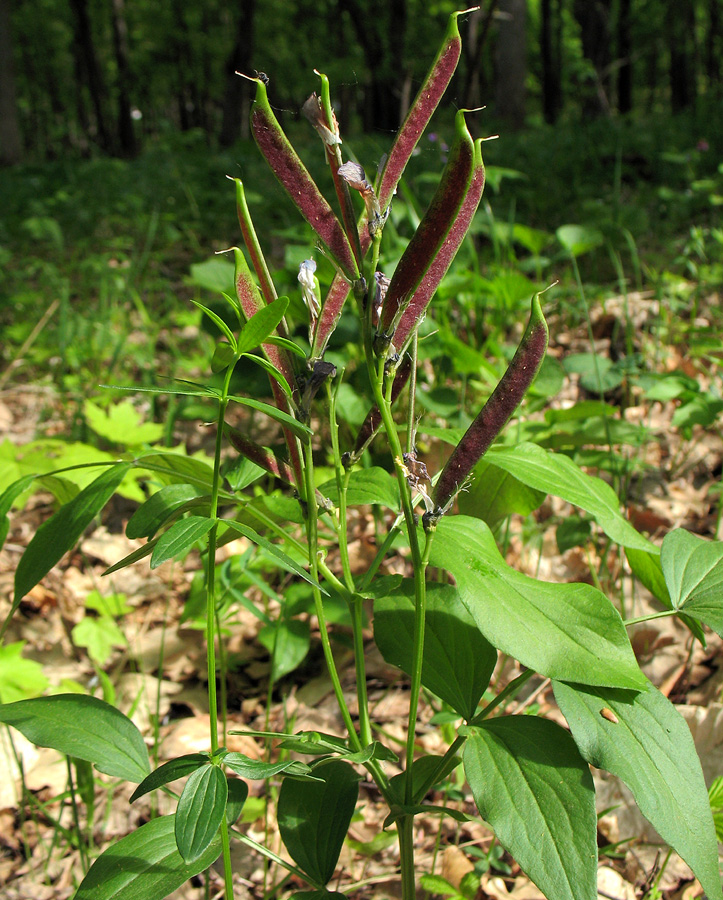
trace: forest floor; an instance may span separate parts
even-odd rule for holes
[[[105,669],[119,708],[133,717],[158,761],[208,748],[209,718],[204,680],[206,668],[201,632],[180,619],[200,559],[193,553],[181,564],[167,563],[151,572],[144,561],[111,577],[111,589],[124,595],[130,609],[121,619],[126,646],[116,646]],[[18,733],[3,731],[0,741],[0,883],[4,900],[68,900],[82,872],[81,856],[72,838],[73,809],[68,794],[68,768],[59,753],[34,747]],[[629,493],[628,514],[635,525],[655,539],[680,526],[710,538],[722,539],[719,484],[723,465],[723,438],[720,427],[693,427],[688,438],[670,423],[678,402],[645,401],[633,393],[623,415],[627,421],[647,424],[650,441],[637,451],[643,463]],[[24,657],[39,662],[55,688],[74,683],[99,692],[99,676],[87,653],[72,638],[72,630],[88,613],[85,600],[93,590],[107,591],[100,577],[104,569],[140,545],[123,534],[133,505],[120,503],[108,508],[101,524],[87,532],[77,548],[23,600],[7,641],[25,641]],[[342,727],[312,625],[312,650],[302,669],[278,682],[267,708],[269,653],[257,640],[260,621],[240,606],[227,636],[227,650],[236,662],[228,684],[228,730],[308,729],[342,734]],[[644,673],[677,705],[693,731],[708,783],[723,772],[723,641],[713,633],[703,648],[676,619],[666,618],[634,626],[631,637]],[[702,892],[683,862],[660,845],[620,782],[597,772],[600,858],[599,897],[634,900],[657,884],[666,900],[692,900]],[[417,817],[418,872],[438,872],[454,886],[480,860],[468,848],[485,850],[489,867],[481,879],[477,900],[537,900],[542,894],[494,844],[494,836],[477,815],[468,790],[460,779],[452,793],[431,800],[463,809],[473,819],[462,824],[449,817]],[[509,564],[549,581],[591,581],[602,572],[618,603],[625,603],[627,614],[639,616],[657,608],[643,589],[634,583],[620,550],[596,539],[559,553],[552,523],[573,510],[550,498],[531,518],[537,539],[525,540],[530,530],[520,519],[512,519],[507,546]],[[385,813],[371,783],[362,782],[358,811],[340,860],[337,883],[341,891],[358,885],[357,897],[392,898],[399,896],[395,840],[381,828]],[[50,388],[8,385],[0,397],[0,430],[16,445],[38,434],[63,433],[64,406]],[[96,782],[93,835],[94,853],[146,820],[152,811],[148,797],[129,805],[130,788],[100,777]],[[368,663],[370,702],[389,744],[404,737],[409,698],[407,681],[372,651]],[[51,495],[38,495],[12,519],[8,540],[0,555],[0,616],[5,616],[12,594],[12,574],[24,548],[53,507]],[[265,896],[283,875],[235,843],[234,862],[238,898]],[[256,839],[280,850],[274,822],[263,801],[261,782],[253,782],[241,826]],[[509,711],[532,709],[563,723],[548,682],[535,678]],[[349,522],[353,563],[363,572],[371,550],[370,510],[363,509]],[[435,705],[424,697],[417,732],[419,747],[430,753],[443,751],[439,729],[428,727]],[[675,349],[667,349],[658,362],[661,370],[686,372],[704,384],[712,376]],[[574,332],[556,331],[550,352],[558,357],[590,347],[584,327]],[[222,896],[222,876],[212,870],[207,893],[200,878],[171,895],[178,900]],[[260,740],[244,735],[226,735],[224,745],[261,759],[267,751]],[[337,659],[352,709],[355,703],[353,659],[340,644]],[[184,434],[189,452],[208,447],[209,429],[197,427]],[[561,408],[576,403],[583,391],[573,376],[555,401]],[[498,690],[519,672],[510,660],[501,662],[492,682]],[[648,297],[631,296],[632,312],[641,322],[654,311]],[[599,353],[610,352],[603,315],[594,320]],[[715,295],[697,311],[703,326],[718,302]],[[239,541],[220,550],[221,559],[244,549]]]

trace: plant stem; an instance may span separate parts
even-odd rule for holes
[[[678,610],[675,609],[671,610],[665,610],[650,614],[630,619],[625,619],[623,623],[626,627],[636,624],[661,618],[675,616],[678,612]]]

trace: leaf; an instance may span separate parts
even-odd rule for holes
[[[555,697],[570,726],[573,736],[584,759],[593,766],[605,769],[620,778],[630,789],[641,811],[661,835],[690,866],[711,900],[722,898],[718,865],[718,851],[708,796],[698,756],[688,725],[669,701],[651,685],[639,693],[555,682],[554,687]],[[603,709],[611,710],[617,722],[601,714]]]
[[[210,531],[216,521],[212,518],[201,516],[190,516],[175,523],[160,537],[153,551],[150,566],[153,570],[164,562],[182,555],[190,549],[193,545]]]
[[[175,836],[175,815],[167,815],[152,820],[109,847],[95,860],[75,895],[74,900],[163,900],[192,877],[206,870],[218,857],[221,851],[221,838],[216,838],[202,855],[192,863],[185,863],[178,852]]]
[[[566,456],[547,451],[535,444],[525,442],[511,448],[496,446],[491,448],[485,458],[487,462],[512,474],[515,478],[533,488],[560,497],[591,514],[608,536],[622,546],[656,552],[654,545],[640,534],[621,516],[619,500],[610,486],[600,479],[585,474]]]
[[[313,768],[313,775],[321,781],[302,781],[291,778],[285,778],[280,789],[277,810],[279,830],[288,852],[300,868],[319,886],[324,885],[331,879],[356,805],[359,778],[350,764],[333,759],[323,761]]]
[[[130,400],[119,401],[105,410],[90,400],[86,400],[83,405],[83,413],[90,427],[100,436],[123,447],[137,446],[146,443],[154,443],[162,438],[165,426],[155,423],[144,423],[141,415]]]
[[[206,753],[194,753],[178,757],[160,766],[144,778],[129,798],[131,803],[148,793],[173,781],[186,776],[190,774],[202,765],[208,764],[210,756]]]
[[[214,322],[221,332],[228,339],[230,350],[234,350],[236,342],[234,335],[227,323],[213,310],[198,301],[191,299],[193,304]]]
[[[484,457],[474,469],[472,485],[468,491],[461,492],[458,496],[459,509],[462,514],[481,518],[493,529],[504,519],[512,513],[527,515],[539,507],[547,496],[546,492],[535,490],[522,482],[509,472],[500,473],[498,466],[490,465]]]
[[[591,773],[569,734],[553,722],[533,716],[504,716],[487,720],[481,727],[470,728],[463,756],[465,773],[481,816],[492,826],[498,840],[549,900],[597,900],[597,859],[595,794]]]
[[[7,704],[40,694],[48,685],[48,680],[43,672],[43,666],[34,660],[24,658],[21,653],[27,641],[18,641],[0,646],[0,701]]]
[[[213,256],[203,262],[191,264],[189,282],[204,289],[216,293],[222,293],[231,289],[234,283],[234,266],[230,261],[221,256]]]
[[[379,505],[384,506],[396,512],[400,506],[399,492],[396,480],[384,469],[380,467],[372,467],[365,469],[356,469],[352,471],[349,480],[347,492],[347,506],[364,505]],[[321,485],[318,490],[336,506],[339,507],[339,494],[335,479]]]
[[[472,617],[460,600],[457,590],[449,585],[428,583],[427,588],[427,611],[423,659],[422,684],[446,702],[467,721],[473,718],[478,704],[488,684],[497,659],[497,652],[480,633]],[[414,611],[414,585],[412,579],[406,579],[399,588],[374,603],[374,630],[375,640],[385,660],[410,675],[413,655]]]
[[[286,378],[283,374],[275,365],[265,358],[249,353],[243,353],[242,356],[264,369],[278,384],[286,396],[292,398],[292,390]]]
[[[175,833],[178,850],[185,863],[192,863],[204,854],[213,843],[225,813],[228,790],[226,777],[220,766],[210,764],[197,769],[189,776],[178,803],[175,819]]]
[[[277,407],[254,399],[233,395],[229,399],[240,404],[264,413],[276,421],[290,428],[296,436],[305,439],[313,433],[311,429],[295,418]]]
[[[226,815],[228,826],[234,825],[243,811],[249,792],[248,786],[243,780],[236,778],[227,778],[228,797],[226,807]]]
[[[249,318],[239,334],[237,349],[238,354],[247,353],[261,345],[267,338],[273,334],[286,313],[289,303],[289,297],[281,297],[262,308]]]
[[[493,646],[517,659],[524,665],[548,677],[609,686],[644,689],[648,682],[639,670],[620,616],[606,596],[593,587],[585,584],[549,584],[518,573],[504,562],[485,523],[467,516],[443,517],[437,528],[437,535],[432,544],[431,564],[448,570],[455,578],[460,597],[480,631]]]
[[[577,257],[601,245],[605,239],[602,234],[597,228],[581,225],[563,225],[558,228],[555,233],[560,243],[572,256]]]
[[[224,519],[222,523],[229,528],[239,533],[252,542],[261,547],[278,560],[281,565],[288,570],[297,574],[309,583],[319,588],[323,594],[328,595],[328,592],[321,588],[308,572],[277,546],[264,538],[248,526],[236,521]]]
[[[201,490],[196,486],[182,483],[166,485],[152,495],[133,513],[126,527],[126,536],[131,539],[140,538],[152,538],[160,527],[178,510],[201,496]]]
[[[23,597],[35,586],[76,543],[84,531],[106,504],[118,487],[132,465],[126,462],[113,465],[94,480],[71,501],[59,509],[49,520],[39,527],[18,564],[15,575],[15,593],[10,615],[14,613]]]
[[[127,641],[123,633],[113,619],[108,616],[101,616],[97,618],[86,616],[72,629],[71,634],[73,642],[77,647],[83,647],[87,650],[89,657],[101,667],[105,665],[112,653],[113,648],[119,648],[127,646]]]
[[[661,549],[661,565],[673,607],[710,627],[723,637],[723,541],[707,541],[682,529],[676,529],[665,536]]]
[[[204,492],[210,492],[213,480],[213,470],[211,466],[199,459],[175,453],[151,453],[138,456],[134,461],[134,467],[156,472],[164,476],[169,483],[189,483],[204,489]]]
[[[148,753],[142,735],[128,717],[102,700],[82,694],[58,694],[51,696],[0,705],[0,721],[17,729],[34,744],[55,749],[62,753],[93,763],[100,772],[132,782],[141,782],[149,772]]]
[[[11,483],[0,495],[0,547],[1,549],[7,537],[9,530],[10,522],[7,515],[16,499],[27,489],[31,486],[37,476],[33,475],[27,475]]]
[[[235,364],[238,358],[231,344],[227,342],[221,341],[216,346],[211,361],[211,369],[214,375],[226,369],[230,366]]]
[[[264,628],[258,633],[258,640],[269,652],[272,656],[271,682],[274,683],[297,668],[306,657],[310,646],[310,627],[308,621],[302,621],[298,619],[290,619],[280,621]]]
[[[260,760],[256,760],[237,752],[229,752],[224,758],[224,765],[243,778],[251,780],[264,780],[282,772],[297,775],[304,775],[311,772],[311,768],[301,761],[289,760],[278,763],[266,763]],[[229,732],[233,734],[238,732]]]

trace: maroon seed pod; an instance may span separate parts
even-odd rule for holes
[[[385,210],[390,202],[406,166],[433,113],[440,101],[454,73],[461,54],[461,40],[457,22],[459,15],[472,10],[456,11],[450,15],[446,33],[439,51],[398,133],[388,157],[382,175],[378,194],[381,211]]]
[[[281,128],[269,104],[265,85],[261,80],[251,79],[256,81],[256,95],[251,112],[251,128],[258,146],[276,176],[306,220],[312,227],[346,276],[353,281],[358,275],[358,267],[350,244],[341,224]]]
[[[547,348],[549,335],[537,293],[533,298],[530,319],[517,351],[497,386],[452,453],[435,486],[432,496],[435,507],[434,515],[437,519],[463,485],[474,466],[489,448],[510,418],[526,393],[540,368]]]
[[[473,173],[469,188],[458,213],[447,236],[407,307],[402,314],[394,335],[394,340],[397,351],[401,352],[412,334],[421,321],[431,300],[441,281],[446,274],[467,233],[480,202],[485,183],[485,171],[480,149],[482,141],[478,139],[475,143],[475,153]]]
[[[224,431],[233,447],[242,455],[269,473],[290,485],[294,485],[294,474],[290,466],[284,461],[278,458],[276,454],[269,448],[259,445],[243,435],[241,431],[225,423]]]
[[[419,225],[396,267],[383,306],[378,331],[382,341],[393,338],[393,331],[405,309],[412,301],[415,293],[431,267],[453,228],[471,183],[475,160],[475,145],[464,121],[464,111],[459,110],[455,120],[456,138],[441,180],[432,200]]]
[[[316,322],[314,330],[310,358],[317,359],[322,357],[330,337],[337,325],[352,285],[343,277],[338,272],[334,277],[323,304],[322,309]]]

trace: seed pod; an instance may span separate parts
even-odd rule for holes
[[[481,140],[475,141],[473,174],[468,190],[458,214],[447,236],[400,319],[394,334],[394,340],[397,351],[401,352],[414,330],[422,319],[431,299],[450,266],[467,233],[480,202],[485,183],[485,171],[481,153]]]
[[[337,273],[334,277],[325,299],[319,316],[315,324],[310,355],[311,360],[323,357],[329,339],[337,325],[343,309],[344,304],[349,294],[351,286],[347,280]]]
[[[225,423],[224,431],[233,447],[242,455],[271,474],[289,484],[294,485],[294,475],[290,466],[284,461],[278,458],[274,451],[269,448],[260,445],[250,440],[239,430]]]
[[[256,78],[256,95],[251,112],[251,128],[258,146],[276,176],[306,220],[312,227],[346,276],[352,281],[358,276],[358,268],[349,242],[341,224],[282,130],[269,104],[265,84]]]
[[[410,303],[451,231],[469,189],[473,174],[475,159],[475,145],[466,126],[463,111],[458,111],[455,121],[456,138],[438,188],[420,224],[398,263],[394,273],[384,302],[378,331],[382,339],[393,339],[393,332],[401,316]]]
[[[383,212],[387,208],[413,151],[443,95],[454,73],[461,54],[461,40],[457,22],[458,16],[470,10],[453,12],[449,18],[448,27],[441,47],[420,89],[394,142],[383,171],[378,194],[380,206]]]
[[[483,456],[514,412],[529,388],[543,361],[547,347],[549,334],[537,294],[533,297],[530,319],[517,351],[497,386],[452,453],[434,488],[433,497],[437,518],[453,499],[478,461]]]
[[[368,413],[357,435],[353,451],[344,454],[343,463],[348,467],[357,461],[376,435],[382,423],[382,415],[376,404]],[[412,358],[406,355],[397,368],[392,386],[391,397],[392,403],[397,399],[410,377],[412,366]]]
[[[249,255],[264,298],[267,304],[277,299],[277,294],[257,237],[246,201],[243,184],[239,178],[233,178],[236,188],[236,198],[238,218],[245,244]]]

